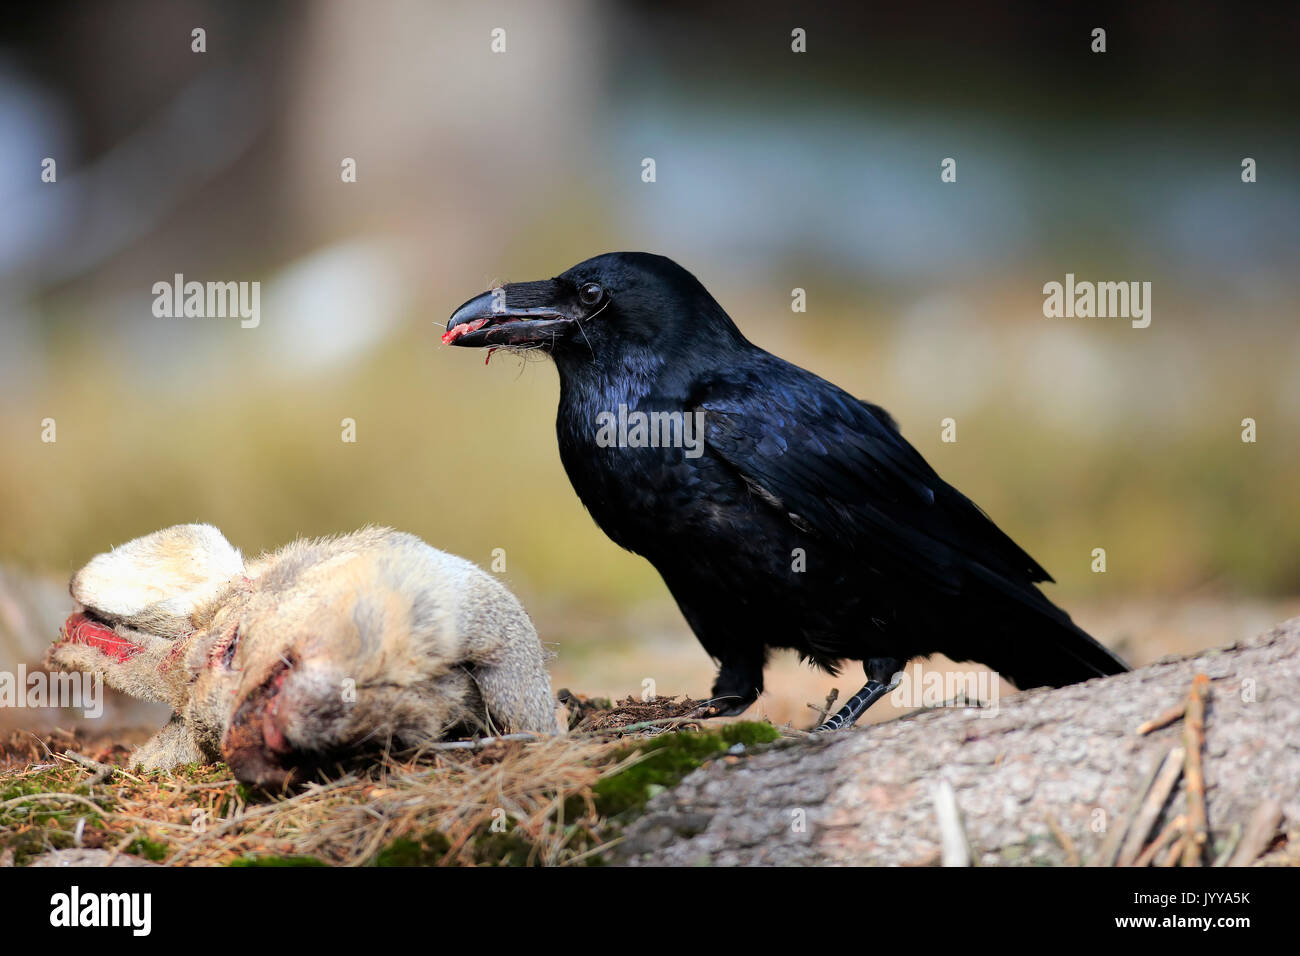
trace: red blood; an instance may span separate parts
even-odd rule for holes
[[[442,335],[441,339],[444,344],[451,344],[458,338],[463,335],[477,330],[487,323],[488,318],[480,318],[468,323],[456,326],[449,329]]]
[[[92,620],[83,613],[75,613],[68,618],[63,627],[64,639],[70,642],[84,644],[115,658],[118,663],[125,662],[143,649],[140,645],[127,641],[108,626]]]
[[[278,721],[279,699],[277,696],[262,719],[263,739],[268,749],[274,753],[287,753],[292,749]],[[276,694],[283,683],[283,676],[277,681]]]
[[[280,716],[280,706],[283,698],[282,691],[291,670],[287,667],[281,667],[267,683],[250,694],[244,701],[252,701],[256,709],[248,718],[249,723],[259,720],[262,742],[269,751],[279,754],[287,753],[292,749],[284,733]],[[239,707],[234,720],[239,721]]]
[[[158,669],[163,672],[168,671],[184,654],[188,647],[188,643],[184,641],[177,641],[175,646],[170,650]]]

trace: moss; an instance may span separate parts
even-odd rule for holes
[[[451,848],[450,840],[440,831],[432,830],[419,839],[401,838],[394,840],[378,852],[373,862],[374,867],[416,867],[437,865],[443,860]]]
[[[281,794],[242,783],[237,783],[234,792],[245,805],[255,805],[272,803],[281,798]]]
[[[451,849],[450,840],[440,831],[431,831],[419,839],[407,838],[395,839],[376,855],[372,865],[380,867],[421,867],[441,865]],[[501,832],[488,832],[472,841],[469,846],[471,860],[481,865],[504,866],[524,866],[536,863],[534,845],[521,833],[514,831]]]
[[[473,853],[475,861],[483,865],[504,866],[518,866],[539,865],[534,853],[535,847],[527,838],[516,831],[490,832],[474,841]]]
[[[0,844],[0,849],[11,849],[14,853],[14,864],[19,867],[25,866],[38,856],[50,849],[66,849],[74,845],[71,835],[58,831],[48,831],[34,828],[21,833],[5,835],[5,839]]]
[[[66,823],[71,824],[83,818],[88,824],[99,825],[104,821],[101,815],[81,802],[40,799],[41,797],[56,793],[75,793],[84,788],[79,780],[67,778],[65,774],[54,772],[29,777],[0,791],[0,803],[18,801],[0,810],[0,826],[40,826],[58,829]],[[100,802],[107,807],[111,800],[107,799]]]
[[[309,867],[324,867],[328,865],[317,858],[309,856],[250,856],[246,855],[230,862],[229,867],[288,867],[292,868]]]
[[[8,786],[0,789],[0,803],[26,796],[54,792],[68,792],[75,787],[75,781],[69,780],[68,773],[60,768],[55,768],[41,773],[25,775],[20,779]]]
[[[674,786],[689,773],[710,759],[724,753],[738,744],[748,747],[777,740],[780,732],[770,724],[755,722],[740,722],[726,725],[720,731],[668,733],[640,742],[619,753],[619,760],[638,753],[643,758],[631,767],[599,781],[592,789],[598,813],[608,818],[630,815],[645,805],[654,795]]]
[[[127,845],[126,852],[132,855],[140,856],[153,862],[160,862],[166,858],[169,849],[165,844],[143,838],[138,838]]]
[[[742,721],[724,726],[720,734],[730,745],[742,744],[746,747],[750,747],[773,742],[781,738],[780,731],[773,725],[765,722],[749,721]]]
[[[15,864],[22,866],[49,848],[64,849],[74,846],[73,830],[81,820],[92,830],[100,828],[105,824],[102,815],[79,801],[41,799],[51,793],[76,793],[84,788],[85,773],[79,769],[60,766],[43,771],[27,774],[0,787],[0,803],[15,802],[0,809],[0,849],[13,849]],[[99,801],[106,806],[111,805],[111,797]]]
[[[231,771],[225,764],[197,763],[191,763],[173,769],[170,773],[174,776],[180,776],[193,783],[214,783],[225,782],[231,778]]]
[[[378,867],[409,867],[425,865],[429,865],[434,861],[426,861],[421,844],[413,839],[400,838],[393,841],[378,852],[374,860],[374,865]]]

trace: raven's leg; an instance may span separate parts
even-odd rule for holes
[[[736,716],[745,711],[755,701],[763,687],[763,660],[746,657],[730,657],[722,660],[720,669],[712,689],[709,704],[710,716]]]
[[[864,665],[868,678],[866,684],[834,715],[815,728],[814,733],[839,730],[852,726],[866,711],[869,707],[898,685],[893,676],[903,669],[903,663],[895,659],[881,659],[869,659]]]

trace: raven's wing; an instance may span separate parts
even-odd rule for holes
[[[757,490],[794,516],[791,521],[836,544],[840,549],[909,574],[946,593],[957,593],[974,566],[1003,589],[1035,604],[1042,599],[1030,582],[1051,580],[1046,571],[1008,537],[973,502],[944,482],[904,438],[884,410],[860,401],[825,380],[773,356],[765,356],[759,363],[718,375],[695,394],[696,405],[705,412],[705,439],[710,448]]]

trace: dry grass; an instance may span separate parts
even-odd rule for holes
[[[0,838],[24,857],[75,845],[134,853],[170,865],[221,866],[243,861],[287,862],[313,860],[346,867],[367,864],[478,864],[485,861],[483,838],[506,833],[511,839],[492,842],[500,859],[521,864],[564,865],[598,845],[601,823],[590,800],[590,788],[604,774],[617,772],[624,761],[611,760],[616,741],[577,737],[527,743],[512,741],[472,752],[446,752],[406,758],[390,757],[373,769],[306,786],[304,791],[281,797],[258,797],[241,786],[224,766],[192,766],[167,774],[114,774],[112,782],[85,787],[93,771],[60,754],[0,777]],[[587,810],[575,818],[564,816],[574,805]]]
[[[297,793],[276,796],[253,793],[236,781],[224,765],[189,766],[170,773],[134,774],[127,769],[129,750],[119,738],[98,741],[60,730],[44,739],[16,732],[0,748],[11,769],[0,770],[0,848],[14,851],[11,860],[22,865],[46,850],[82,847],[136,855],[169,865],[570,865],[590,860],[613,835],[593,787],[646,759],[636,745],[673,730],[699,726],[686,717],[699,702],[664,698],[646,703],[629,699],[615,707],[574,697],[570,704],[575,731],[566,737],[531,740],[495,740],[465,750],[436,745],[421,753],[385,756],[379,763],[310,784]]]
[[[0,776],[0,838],[24,859],[42,851],[79,845],[141,855],[169,865],[220,865],[259,860],[275,863],[314,861],[346,867],[371,863],[475,864],[485,862],[485,837],[503,862],[556,865],[569,863],[599,844],[600,821],[590,798],[591,788],[603,774],[616,772],[625,761],[610,758],[621,747],[614,741],[584,737],[530,742],[507,742],[474,752],[454,751],[401,759],[390,757],[373,769],[309,785],[301,792],[283,797],[258,797],[239,784],[224,765],[187,767],[172,773],[141,775],[117,773],[110,782],[85,787],[93,771],[55,752],[45,761]],[[566,819],[566,808],[585,807],[587,812]]]

